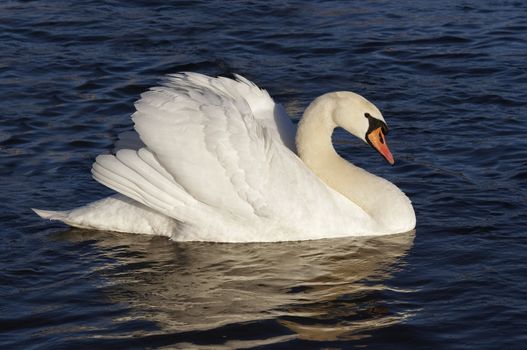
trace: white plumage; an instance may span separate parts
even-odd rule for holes
[[[170,75],[164,84],[142,94],[132,118],[140,139],[129,133],[123,136],[117,145],[115,155],[99,155],[91,170],[95,179],[121,194],[67,212],[35,211],[42,217],[60,220],[72,226],[127,232],[164,235],[177,240],[236,242],[300,240],[356,235],[388,234],[411,230],[415,225],[415,217],[409,201],[394,185],[361,169],[357,179],[353,178],[357,168],[349,164],[347,170],[339,169],[337,157],[327,168],[336,167],[335,172],[348,173],[349,187],[372,186],[371,191],[387,192],[388,197],[377,199],[407,206],[404,216],[394,225],[366,210],[370,206],[336,186],[331,187],[332,179],[320,174],[316,165],[304,163],[296,154],[296,147],[305,148],[299,132],[295,145],[295,129],[282,106],[274,103],[268,93],[240,76],[234,80],[222,77],[214,78],[194,73]],[[318,137],[308,121],[304,133],[310,139]],[[335,96],[320,100],[317,104],[326,106],[337,101]],[[373,113],[381,113],[371,104]],[[336,116],[318,116],[322,120]],[[362,182],[364,173],[371,177]],[[355,179],[364,183],[353,183]]]

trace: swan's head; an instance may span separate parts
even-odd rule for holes
[[[392,165],[394,164],[394,159],[387,145],[386,136],[388,132],[388,127],[381,113],[377,107],[360,95],[350,92],[337,92],[331,94],[335,102],[335,108],[333,114],[333,119],[336,125],[346,130],[367,143],[376,150]]]

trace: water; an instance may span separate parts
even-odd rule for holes
[[[347,1],[185,2],[169,5],[164,1],[2,1],[0,10],[0,349],[107,349],[174,348],[345,349],[364,347],[375,349],[520,349],[527,342],[526,261],[527,132],[526,3],[521,1],[437,2]],[[418,221],[416,232],[392,237],[246,245],[175,243],[163,238],[69,229],[61,224],[41,221],[28,208],[68,209],[113,193],[90,179],[89,170],[95,155],[110,151],[118,133],[132,128],[129,116],[140,93],[156,83],[164,74],[184,70],[213,74],[241,73],[268,90],[297,119],[306,105],[315,97],[330,90],[351,90],[363,94],[381,108],[391,128],[389,141],[397,163],[391,168],[368,147],[339,130],[334,137],[339,152],[357,164],[396,183],[413,199]]]

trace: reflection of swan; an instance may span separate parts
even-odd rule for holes
[[[319,340],[348,339],[366,335],[378,328],[391,325],[409,317],[403,312],[391,310],[382,291],[386,288],[385,282],[401,265],[396,263],[406,255],[414,240],[414,232],[380,237],[357,237],[310,241],[229,245],[224,244],[168,242],[166,238],[134,235],[102,233],[74,229],[61,235],[64,240],[88,240],[98,245],[100,257],[96,260],[109,262],[97,265],[97,275],[102,276],[107,285],[103,290],[113,303],[124,303],[130,307],[130,317],[136,320],[147,320],[155,322],[154,333],[173,335],[167,341],[174,342],[183,333],[193,332],[195,339],[207,339],[209,335],[221,333],[224,326],[229,325],[228,337],[245,337],[248,327],[258,329],[265,325],[273,331],[255,332],[267,340],[278,333],[287,337]],[[243,344],[231,344],[230,348],[241,348]],[[128,319],[127,315],[117,314],[122,319]]]
[[[122,141],[129,146],[135,144],[135,149],[122,149],[114,155],[99,156],[92,170],[95,179],[122,194],[70,211],[62,212],[36,211],[42,217],[60,220],[73,226],[117,231],[165,235],[177,240],[228,241],[233,242],[294,240],[349,236],[388,234],[408,231],[415,227],[415,215],[409,200],[395,185],[347,162],[336,153],[330,140],[334,127],[340,126],[369,144],[382,154],[389,163],[394,162],[385,140],[387,127],[381,114],[375,106],[360,96],[350,92],[329,93],[317,98],[306,110],[296,134],[296,146],[293,126],[282,107],[274,103],[267,93],[242,77],[233,80],[188,73],[171,76],[164,86],[155,88],[144,94],[136,104],[137,111],[133,117],[140,140],[129,136]]]

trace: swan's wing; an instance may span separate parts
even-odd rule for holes
[[[172,75],[163,86],[153,88],[144,94],[136,104],[137,111],[133,116],[135,127],[142,140],[155,155],[159,161],[182,187],[195,198],[214,207],[223,209],[240,216],[249,216],[267,203],[260,195],[262,181],[260,177],[266,175],[265,167],[268,166],[269,146],[272,141],[283,143],[279,127],[274,121],[275,104],[267,93],[246,80],[234,80],[226,78],[213,78],[193,73]]]
[[[192,73],[172,75],[163,86],[145,92],[136,104],[137,111],[133,116],[136,131],[147,148],[135,153],[120,151],[116,156],[100,156],[94,166],[94,175],[99,181],[165,214],[179,219],[187,217],[179,212],[190,207],[202,208],[204,204],[240,220],[263,218],[282,223],[304,221],[308,223],[318,222],[323,230],[326,221],[333,217],[344,217],[354,210],[358,213],[357,224],[368,217],[361,218],[361,210],[322,183],[286,145],[292,141],[288,122],[267,93],[241,77],[236,81],[225,78],[214,78]],[[147,154],[152,164],[148,168],[141,161]],[[183,191],[191,197],[180,195]]]

